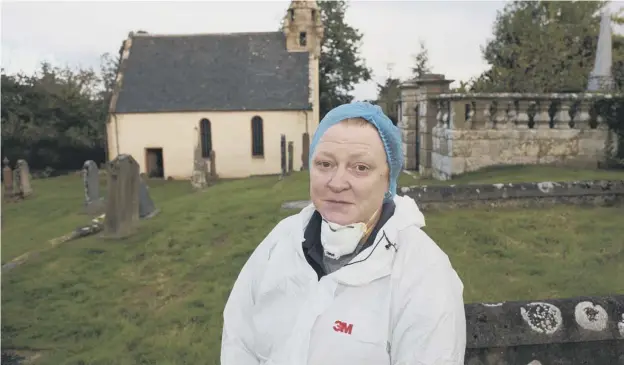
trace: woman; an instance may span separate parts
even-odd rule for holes
[[[310,196],[313,203],[299,213],[282,220],[255,250],[242,269],[225,307],[221,359],[221,365],[343,365],[347,364],[396,365],[463,364],[465,347],[465,320],[462,294],[463,285],[444,253],[421,229],[425,219],[412,198],[396,196],[397,179],[403,164],[401,133],[378,106],[359,102],[340,106],[330,111],[320,123],[311,143],[310,154]]]

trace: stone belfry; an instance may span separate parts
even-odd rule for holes
[[[320,57],[321,47],[321,43],[324,32],[320,11],[315,0],[293,0],[290,5],[284,18],[283,25],[283,31],[286,38],[286,45],[288,50],[292,52],[308,52],[315,58]]]

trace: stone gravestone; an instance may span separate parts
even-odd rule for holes
[[[194,149],[193,164],[193,170],[191,178],[191,184],[194,189],[201,189],[205,188],[208,184],[208,170],[204,159],[202,155],[201,136],[199,130],[197,130],[197,141],[196,145]]]
[[[139,186],[139,219],[148,219],[153,217],[159,213],[159,212],[150,196],[149,192],[149,188],[143,179],[140,179]]]
[[[217,171],[216,168],[216,154],[214,150],[211,150],[210,153],[210,177],[212,180],[216,180],[218,177]]]
[[[302,137],[302,170],[308,170],[309,166],[309,153],[310,141],[310,137],[308,133],[304,133]]]
[[[85,209],[86,214],[93,215],[98,215],[103,213],[104,209],[104,203],[103,198],[100,198],[99,187],[99,170],[97,165],[93,160],[88,160],[83,164],[82,173],[84,187]]]
[[[15,197],[20,197],[22,196],[21,185],[21,181],[20,183],[21,178],[21,174],[19,170],[19,166],[17,164],[16,166],[13,170],[13,194],[11,194]]]
[[[24,198],[30,196],[33,192],[31,184],[31,178],[28,164],[25,160],[21,159],[17,161],[17,170],[19,170],[20,178],[20,190]]]
[[[108,188],[103,236],[109,238],[123,238],[133,233],[139,218],[139,189],[140,185],[139,166],[135,159],[131,155],[123,154],[118,156],[108,164]]]
[[[281,174],[282,176],[286,175],[287,171],[287,166],[286,145],[286,137],[283,133],[280,137],[280,144],[281,164]]]
[[[12,197],[13,193],[13,172],[9,164],[10,162],[6,156],[3,161],[4,165],[2,172],[3,182],[3,186],[4,198],[8,198]]]
[[[292,173],[293,169],[294,158],[293,153],[294,155],[294,145],[292,141],[288,142],[288,168],[287,172],[288,174]]]

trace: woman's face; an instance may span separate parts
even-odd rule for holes
[[[373,214],[380,208],[383,203],[384,196],[389,187],[389,169],[383,144],[376,128],[368,122],[360,118],[343,121],[333,126],[326,131],[318,143],[314,152],[310,174],[310,193],[312,202],[324,218],[331,222],[343,225],[360,222],[367,223]]]

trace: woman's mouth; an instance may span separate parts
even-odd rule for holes
[[[341,200],[326,200],[327,203],[334,204],[349,205],[353,203],[347,201]]]

